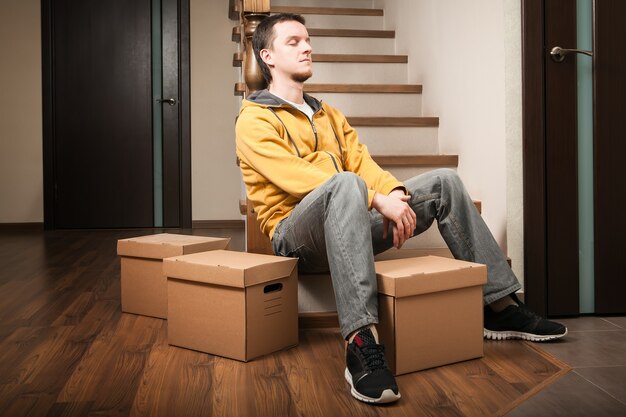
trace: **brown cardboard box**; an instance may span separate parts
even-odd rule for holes
[[[164,233],[118,240],[117,251],[121,258],[121,297],[122,311],[132,313],[162,318],[167,318],[167,282],[162,270],[162,259],[174,256],[218,249],[226,249],[231,239],[200,236],[182,235]]]
[[[259,356],[296,345],[298,341],[297,259],[249,253],[220,250],[164,259],[164,271],[168,280],[168,343],[174,345],[243,361],[247,361]]]
[[[420,257],[376,262],[379,299],[379,321],[378,330],[381,341],[386,347],[386,354],[391,371],[398,375],[483,356],[483,285],[487,280],[486,265],[433,256]]]

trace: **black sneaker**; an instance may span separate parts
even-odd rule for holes
[[[540,342],[552,340],[565,336],[567,333],[567,328],[562,324],[541,318],[540,316],[531,311],[513,294],[510,295],[518,305],[508,305],[502,312],[495,312],[489,307],[485,305],[484,312],[484,338],[493,340],[520,339],[536,342]]]
[[[395,401],[401,397],[394,377],[387,365],[384,353],[384,346],[376,343],[373,333],[368,327],[359,331],[347,348],[345,377],[351,388],[351,394],[359,400],[370,403],[387,403]]]

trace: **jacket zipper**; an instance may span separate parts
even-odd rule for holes
[[[310,123],[311,126],[314,134],[315,140],[315,144],[314,151],[317,151],[318,145],[318,137],[317,130],[312,120],[313,116],[320,110],[314,112],[310,120],[306,114],[302,110],[298,109],[290,104],[287,104],[292,108],[293,108],[303,114]]]
[[[315,144],[314,151],[317,151],[318,145],[318,137],[316,128],[312,120],[307,117],[310,123],[314,134],[315,140]]]
[[[340,172],[336,162],[334,159],[333,155],[330,152],[324,151],[326,153],[330,156],[331,161],[332,161],[335,168],[338,173]]]

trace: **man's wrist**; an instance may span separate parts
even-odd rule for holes
[[[388,195],[391,196],[396,196],[394,195],[402,196],[406,195],[405,188],[403,187],[397,187],[390,191]]]

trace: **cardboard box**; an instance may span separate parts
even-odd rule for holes
[[[167,318],[167,282],[162,270],[162,262],[163,258],[186,254],[227,248],[231,238],[222,238],[172,234],[164,233],[118,240],[117,251],[121,258],[121,297],[122,311],[132,313],[161,318]]]
[[[483,357],[483,285],[487,279],[487,271],[484,265],[435,256],[420,257],[376,262],[379,299],[379,317],[380,323],[377,327],[381,343],[386,346],[386,355],[391,371],[398,375],[479,357]]]
[[[164,271],[168,281],[168,343],[174,345],[243,361],[247,361],[266,354],[296,345],[298,340],[297,259],[249,253],[219,250],[171,258],[164,260]]]

